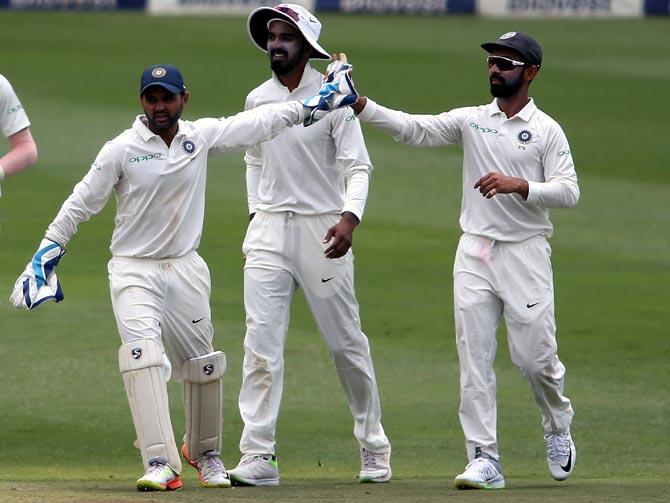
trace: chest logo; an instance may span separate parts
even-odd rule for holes
[[[523,130],[518,133],[517,138],[519,142],[523,144],[527,144],[531,142],[533,137],[532,133],[527,130]]]
[[[142,155],[130,158],[129,161],[131,163],[137,163],[147,161],[154,159],[160,159],[162,155],[160,154],[162,153],[151,153],[153,154]]]
[[[472,122],[468,125],[472,128],[482,133],[490,134],[488,133],[497,134],[498,130],[492,128],[486,127],[481,126],[473,122]]]
[[[194,152],[196,147],[193,141],[187,139],[182,143],[182,147],[186,154],[190,155]]]

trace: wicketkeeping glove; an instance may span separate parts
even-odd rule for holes
[[[56,276],[55,268],[61,258],[66,252],[59,244],[46,238],[44,238],[35,254],[15,283],[14,289],[10,297],[10,301],[15,307],[30,310],[35,308],[47,301],[60,302],[64,297],[60,284]]]
[[[310,109],[310,114],[305,120],[303,124],[308,126],[321,119],[329,112],[335,109],[351,105],[356,102],[358,98],[358,94],[349,75],[352,65],[339,61],[335,61],[328,66],[326,77],[319,91],[319,94],[302,102],[304,106]]]

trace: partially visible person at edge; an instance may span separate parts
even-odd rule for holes
[[[10,150],[0,157],[0,185],[7,178],[16,174],[34,164],[37,160],[37,147],[31,133],[29,119],[11,84],[4,76],[0,74],[0,129],[9,143]]]

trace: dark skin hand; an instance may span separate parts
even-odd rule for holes
[[[482,195],[488,199],[490,199],[498,194],[503,194],[518,193],[525,201],[528,196],[528,182],[523,179],[515,177],[507,176],[497,172],[491,172],[481,178],[475,183],[474,188],[479,190]]]
[[[331,242],[324,252],[326,258],[333,259],[344,256],[351,247],[353,239],[353,232],[355,228],[360,222],[358,218],[351,212],[344,212],[341,217],[340,221],[329,229],[324,239],[323,244]]]

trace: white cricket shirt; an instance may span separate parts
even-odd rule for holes
[[[553,233],[548,207],[574,207],[580,196],[574,164],[567,139],[558,123],[536,107],[533,99],[516,115],[509,119],[499,108],[495,99],[487,105],[459,108],[436,115],[412,115],[386,108],[369,99],[359,118],[393,135],[396,141],[417,146],[441,146],[460,143],[463,148],[463,181],[460,225],[464,232],[500,241],[519,242],[537,235],[548,237]],[[522,178],[530,182],[527,201],[517,194],[499,194],[488,200],[474,186],[477,180],[492,171],[497,171],[505,175]]]
[[[8,80],[4,76],[0,75],[0,128],[3,134],[6,138],[30,126],[29,120],[13,88]]]
[[[330,113],[318,122],[308,127],[293,128],[280,136],[249,148],[246,153],[248,198],[250,213],[260,210],[268,212],[292,211],[302,215],[335,214],[350,211],[361,219],[364,211],[372,166],[363,137],[360,124],[351,108],[346,107]],[[306,99],[316,95],[322,83],[322,74],[307,64],[298,87],[291,92],[279,80],[275,75],[247,95],[245,109],[249,110],[263,104]]]
[[[222,154],[243,148],[272,137],[293,125],[302,123],[305,110],[300,102],[291,102],[262,108],[221,119],[208,118],[192,121],[179,120],[178,131],[169,148],[161,138],[150,131],[143,121],[144,115],[138,116],[131,127],[109,142],[102,148],[86,176],[76,186],[47,230],[46,237],[66,246],[80,223],[102,210],[113,191],[116,195],[117,209],[113,234],[110,249],[115,256],[158,258],[178,257],[198,248],[201,236],[204,214],[207,159],[211,148]]]

